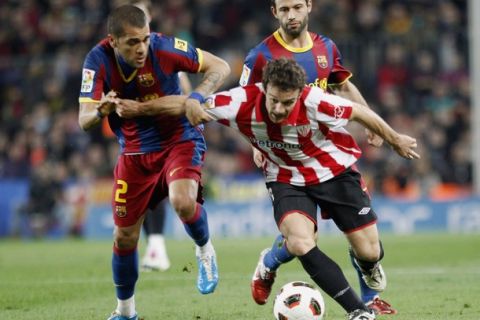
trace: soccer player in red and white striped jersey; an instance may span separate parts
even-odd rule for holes
[[[383,138],[401,156],[408,159],[420,158],[415,149],[417,144],[414,138],[396,132],[374,112],[367,107],[327,93],[319,88],[305,86],[305,72],[299,64],[292,60],[282,58],[268,62],[264,71],[262,83],[236,88],[207,97],[206,112],[215,120],[240,132],[267,159],[263,169],[274,209],[275,219],[290,253],[298,258],[307,272],[320,288],[333,298],[347,311],[349,320],[362,319],[375,319],[375,315],[349,285],[338,265],[321,251],[316,245],[317,217],[317,207],[321,208],[323,217],[332,219],[340,230],[344,232],[355,253],[368,258],[364,260],[357,259],[360,268],[371,271],[364,281],[381,291],[386,285],[386,277],[379,262],[383,256],[376,224],[377,217],[371,206],[370,199],[359,173],[352,167],[362,153],[352,137],[344,127],[350,121],[357,121]],[[181,107],[185,98],[165,97],[160,99],[140,103],[132,100],[118,100],[116,110],[118,116],[127,118],[140,116],[145,113],[182,116],[184,112]],[[261,260],[259,272],[268,273]],[[376,251],[370,248],[380,246]]]
[[[270,6],[272,14],[278,22],[279,28],[255,47],[250,50],[245,59],[240,85],[254,84],[261,81],[263,67],[268,61],[282,57],[293,59],[303,67],[306,73],[306,85],[319,87],[326,91],[332,92],[355,102],[366,105],[366,101],[355,85],[350,80],[353,74],[342,64],[342,55],[332,39],[308,29],[309,15],[313,8],[313,0],[270,0]],[[379,292],[369,287],[362,278],[363,274],[355,261],[355,253],[350,249],[350,257],[359,277],[362,300],[379,314],[395,314],[396,310],[379,297]],[[263,259],[267,268],[273,273],[283,264],[293,259],[285,246],[283,237],[277,236],[270,250],[265,253]],[[270,292],[269,285],[263,286],[261,280],[252,280],[252,296],[257,303],[265,304]],[[370,131],[366,130],[369,144],[379,148],[383,142],[381,138]],[[265,159],[254,147],[253,152],[253,158],[256,165],[261,167]]]

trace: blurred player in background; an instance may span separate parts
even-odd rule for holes
[[[370,261],[361,261],[361,267],[367,269],[374,268],[378,259],[371,247],[379,243],[379,237],[376,222],[377,218],[359,173],[355,170],[354,165],[361,155],[361,151],[353,138],[344,127],[350,121],[356,121],[382,137],[401,156],[407,159],[420,158],[415,151],[417,144],[414,138],[397,133],[375,113],[363,105],[326,93],[321,88],[305,86],[305,70],[293,60],[283,58],[268,62],[264,71],[262,83],[235,88],[227,92],[221,92],[208,98],[206,104],[206,112],[215,120],[238,131],[270,161],[263,168],[266,184],[272,200],[275,220],[290,254],[298,258],[306,271],[317,285],[345,309],[349,320],[364,320],[375,319],[375,315],[349,285],[339,266],[317,247],[317,207],[321,207],[344,233],[354,251],[368,257]],[[181,115],[182,98],[176,97],[179,105],[168,105],[155,100],[142,103],[131,100],[119,100],[116,111],[122,118],[138,117],[146,109],[158,114]],[[385,279],[381,277],[370,280],[378,286],[384,286]]]
[[[142,270],[147,271],[164,271],[170,268],[170,260],[169,260],[165,243],[164,231],[167,213],[167,201],[162,201],[151,213],[145,215],[145,219],[143,224],[143,228],[147,242],[145,253],[141,261]],[[143,10],[147,18],[147,21],[150,23],[152,19],[151,14],[151,1],[147,0],[130,0],[125,3],[133,5]],[[185,72],[178,72],[180,89],[183,94],[190,94],[192,90],[192,86]]]
[[[79,124],[85,131],[99,124],[104,117],[108,117],[108,121],[120,144],[120,154],[114,170],[114,186],[112,196],[112,207],[115,226],[112,267],[118,305],[108,320],[138,320],[135,307],[134,294],[135,285],[138,278],[138,259],[137,246],[145,212],[155,207],[163,198],[168,197],[172,206],[182,221],[187,232],[195,242],[198,267],[197,289],[204,295],[213,292],[218,282],[218,275],[215,252],[209,236],[207,214],[202,205],[203,201],[200,182],[202,168],[206,147],[201,127],[193,127],[189,123],[198,123],[208,119],[200,105],[206,95],[218,89],[231,70],[225,61],[205,51],[193,47],[183,40],[151,32],[145,13],[136,6],[124,5],[114,9],[107,20],[108,36],[89,52],[84,62],[80,98]],[[145,116],[134,119],[121,119],[114,111],[117,97],[146,101],[168,95],[180,94],[178,72],[204,73],[203,79],[185,102],[186,117],[176,118],[161,116]]]
[[[240,82],[242,86],[255,83],[261,81],[263,67],[270,60],[281,57],[287,57],[295,60],[305,69],[307,76],[306,85],[319,87],[325,91],[331,91],[338,95],[363,105],[367,105],[366,101],[353,83],[348,80],[352,75],[342,64],[340,52],[332,40],[319,34],[308,31],[308,20],[312,7],[312,0],[270,0],[272,13],[279,23],[280,28],[250,51],[246,57]],[[270,294],[276,273],[281,264],[290,261],[293,257],[286,248],[284,239],[280,234],[269,250],[264,250],[261,254],[260,263],[255,270],[251,285],[253,299],[259,304],[265,304]],[[384,275],[379,262],[374,268],[367,270],[361,267],[364,259],[369,264],[371,258],[363,257],[353,250],[350,250],[351,261],[358,273],[362,298],[377,314],[395,314],[396,310],[379,297],[379,292],[386,288],[371,284],[371,277],[380,272]],[[384,141],[379,136],[366,129],[368,141],[373,146],[380,147]],[[268,165],[268,160],[258,151],[253,148],[254,160],[258,167],[264,167]],[[380,242],[370,246],[376,260],[383,255]]]

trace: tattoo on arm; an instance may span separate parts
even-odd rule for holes
[[[217,72],[207,72],[204,77],[202,81],[195,91],[202,93],[202,94],[207,95],[211,94],[216,90],[218,89],[224,77],[223,75]]]

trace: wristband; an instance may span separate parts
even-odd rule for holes
[[[103,119],[105,117],[98,109],[96,115],[99,119]]]
[[[205,102],[205,99],[202,94],[199,93],[194,91],[193,93],[192,91],[188,98],[190,99],[194,99],[200,102],[201,104]]]

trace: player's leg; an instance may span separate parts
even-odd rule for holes
[[[172,181],[169,185],[169,197],[171,205],[175,210],[182,221],[185,229],[188,234],[194,241],[196,245],[196,252],[198,267],[197,289],[203,294],[208,294],[214,291],[218,282],[218,273],[215,250],[210,240],[207,213],[201,203],[197,201],[198,197],[198,188],[199,184],[196,180],[190,179],[180,179]]]
[[[379,297],[379,293],[385,289],[387,284],[387,280],[386,275],[382,267],[380,262],[384,255],[383,247],[378,235],[376,224],[374,224],[353,232],[345,234],[351,245],[350,254],[352,263],[361,279],[360,284],[362,292],[362,299],[368,306],[378,314],[396,314],[397,312],[391,305]]]
[[[138,279],[138,255],[137,246],[143,218],[137,221],[133,226],[125,227],[121,227],[115,226],[114,233],[114,241],[112,261],[113,280],[115,285],[117,300],[117,307],[108,320],[136,320],[137,316],[135,308],[134,292],[136,283]]]
[[[316,244],[315,231],[315,224],[310,216],[303,212],[291,212],[283,218],[279,227],[287,242],[290,252],[298,257],[304,268],[311,278],[318,286],[341,306],[350,315],[357,314],[365,317],[360,319],[374,319],[375,317],[370,313],[365,305],[360,298],[350,286],[338,264],[336,263],[320,250]]]
[[[132,156],[122,155],[119,158],[114,171],[114,186],[112,196],[112,205],[113,219],[115,224],[113,253],[112,258],[112,270],[117,299],[117,307],[108,320],[137,320],[134,297],[135,287],[138,277],[138,254],[137,247],[145,212],[150,201],[157,181],[156,176],[146,173],[142,166],[140,169],[137,164],[147,158],[143,155],[136,155]]]
[[[196,244],[196,252],[198,268],[197,287],[202,294],[208,294],[214,291],[218,282],[218,272],[215,251],[211,242],[209,233],[207,213],[203,205],[203,201],[201,181],[201,169],[203,165],[205,146],[201,141],[189,141],[174,146],[169,153],[166,165],[166,178],[169,192],[168,193],[169,199],[172,206],[182,221],[186,231]]]
[[[321,187],[313,191],[320,194],[322,211],[327,211],[340,230],[344,232],[351,245],[351,258],[352,264],[357,271],[361,292],[362,300],[379,314],[393,314],[397,312],[387,303],[379,298],[379,293],[385,289],[386,283],[386,278],[382,268],[378,262],[383,255],[378,237],[376,225],[377,216],[371,206],[370,198],[363,183],[362,179],[359,173],[352,169],[347,169],[344,173],[322,184]],[[365,276],[367,268],[369,276]],[[362,272],[363,265],[366,269]],[[373,265],[378,267],[372,269]],[[376,275],[373,278],[369,275]]]
[[[141,265],[143,269],[147,271],[152,270],[166,271],[170,266],[170,262],[167,253],[164,236],[163,236],[166,217],[166,201],[163,201],[158,204],[156,208],[152,210],[145,217],[143,227],[147,241],[147,247]]]

